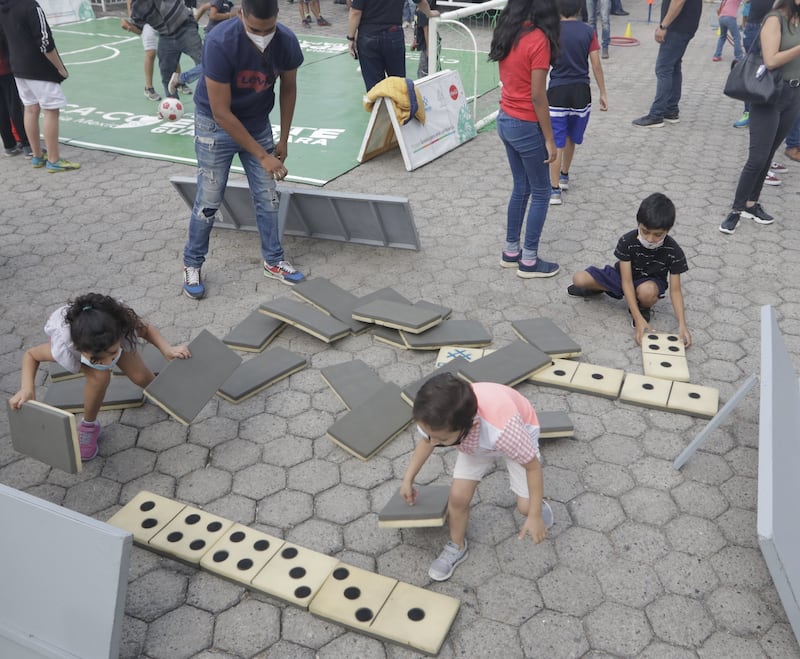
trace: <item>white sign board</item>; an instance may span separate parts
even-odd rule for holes
[[[398,122],[391,99],[381,97],[375,102],[358,158],[359,162],[364,162],[399,145],[406,169],[411,171],[456,148],[476,135],[475,126],[458,71],[444,70],[414,82],[422,97],[426,118],[425,125],[414,119],[403,125]]]
[[[52,25],[67,23],[71,23],[94,19],[95,16],[89,0],[37,0],[44,11],[48,21]]]

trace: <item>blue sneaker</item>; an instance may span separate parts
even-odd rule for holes
[[[503,251],[501,256],[501,260],[500,265],[504,268],[514,268],[518,266],[518,263],[521,256],[521,252],[512,253]]]
[[[41,157],[31,156],[31,163],[33,168],[43,168],[47,163],[47,153],[43,152]]]
[[[184,266],[183,271],[183,276],[184,280],[183,287],[183,293],[188,297],[192,299],[200,299],[204,297],[205,293],[205,288],[201,279],[201,268],[198,267]]]
[[[531,265],[527,265],[524,261],[520,260],[517,272],[517,276],[524,278],[542,278],[551,277],[559,272],[560,266],[556,263],[545,261],[538,257]]]
[[[564,174],[566,173],[561,172],[559,178],[559,187],[561,191],[565,191],[569,190],[569,174]]]
[[[47,160],[46,165],[46,171],[49,173],[56,173],[76,170],[80,168],[80,164],[61,158],[56,163]]]
[[[264,276],[277,279],[288,285],[294,285],[304,280],[305,276],[297,270],[287,261],[282,260],[275,264],[269,264],[264,261]]]
[[[747,127],[749,124],[749,111],[746,111],[738,120],[733,123],[733,127],[739,128],[742,127]]]
[[[549,205],[562,205],[562,192],[561,188],[552,188],[550,194]]]

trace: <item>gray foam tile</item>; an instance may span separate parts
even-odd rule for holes
[[[333,342],[350,334],[350,327],[342,322],[312,306],[290,298],[278,298],[260,306],[261,312],[290,324],[307,333],[327,343]]]
[[[400,388],[392,383],[387,383],[372,394],[368,399],[336,421],[327,431],[328,436],[342,448],[363,460],[368,459],[404,429],[412,420],[411,409],[402,398]]]
[[[398,489],[378,514],[378,527],[397,528],[428,527],[443,526],[447,513],[450,487],[443,485],[423,485],[417,487],[418,492],[414,505],[408,505],[402,498]]]
[[[533,319],[512,321],[512,328],[519,337],[553,357],[564,358],[578,356],[581,352],[581,347],[558,327],[549,318],[537,318]]]
[[[452,308],[442,305],[424,300],[419,300],[413,304],[413,306],[436,313],[444,320],[448,319],[452,312]]]
[[[71,474],[79,473],[82,469],[75,419],[74,415],[38,401],[31,400],[24,403],[19,410],[8,408],[9,428],[13,447],[16,451]]]
[[[407,350],[408,346],[404,341],[399,331],[391,328],[378,325],[367,325],[372,328],[372,334],[376,340],[380,341],[398,349]]]
[[[403,582],[398,582],[371,625],[368,633],[372,635],[422,652],[434,656],[438,654],[460,609],[460,601],[447,595],[435,592]]]
[[[567,413],[562,411],[536,411],[540,426],[540,438],[549,438],[574,437],[574,425],[571,419]]]
[[[458,357],[445,363],[427,375],[422,377],[403,388],[401,394],[403,398],[408,404],[412,406],[419,390],[430,378],[436,375],[447,372],[457,376],[462,367],[469,363],[464,357]]]
[[[83,411],[84,400],[83,395],[85,383],[84,377],[56,381],[50,384],[42,402],[66,411],[75,413]],[[144,394],[141,388],[136,385],[125,376],[112,376],[101,406],[102,411],[138,407],[144,404]]]
[[[238,403],[256,394],[277,382],[306,367],[306,359],[281,347],[277,347],[268,350],[261,355],[242,363],[225,382],[218,391],[219,395],[230,402]]]
[[[524,341],[519,340],[484,356],[480,359],[462,366],[459,370],[460,375],[471,382],[493,382],[513,386],[530,377],[538,371],[551,364],[551,357],[545,353]]]
[[[186,508],[185,504],[175,501],[148,491],[141,491],[106,522],[106,523],[130,532],[137,544],[147,546],[150,540]]]
[[[415,306],[387,300],[375,300],[357,307],[353,312],[353,318],[365,322],[373,323],[417,334],[425,331],[442,322],[442,317],[438,312]]]
[[[382,387],[384,383],[378,375],[361,360],[353,360],[321,369],[322,377],[347,408],[351,410],[359,406],[371,396],[374,392]]]
[[[413,334],[401,330],[400,335],[403,341],[410,349],[425,350],[437,350],[444,346],[483,347],[491,343],[492,338],[480,322],[475,320],[446,320],[438,325],[420,334]]]
[[[188,359],[174,359],[168,365],[145,390],[145,395],[181,423],[188,425],[214,396],[218,390],[242,362],[242,358],[204,328],[188,346],[192,356]]]
[[[255,309],[242,321],[237,325],[222,339],[223,343],[237,350],[252,352],[261,352],[276,338],[285,327],[285,323],[275,318],[266,315]]]
[[[411,304],[411,302],[401,294],[391,287],[384,287],[364,296],[361,297],[359,306],[369,303],[376,300],[385,300],[402,304]]]
[[[340,563],[332,572],[310,603],[309,610],[314,615],[369,634],[369,628],[398,582],[396,579],[384,576],[356,567]]]
[[[332,316],[347,325],[354,334],[362,332],[369,329],[369,325],[352,319],[352,311],[361,304],[361,299],[324,278],[306,279],[293,287],[292,293],[322,311]]]

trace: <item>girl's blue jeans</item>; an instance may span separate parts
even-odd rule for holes
[[[522,259],[536,259],[540,237],[545,221],[550,199],[550,188],[549,167],[546,161],[548,156],[543,135],[539,123],[517,119],[508,115],[501,110],[497,119],[498,134],[505,147],[512,175],[513,187],[508,206],[507,221],[506,250],[513,251],[513,245],[519,245],[523,222],[527,214]]]
[[[195,148],[198,165],[197,190],[190,221],[188,240],[184,249],[184,266],[201,267],[208,251],[209,239],[214,221],[214,213],[209,217],[203,210],[215,211],[221,206],[234,154],[238,154],[245,171],[255,211],[255,216],[261,243],[262,259],[271,265],[284,259],[284,254],[279,235],[278,216],[278,200],[275,181],[255,157],[245,150],[209,116],[195,112]],[[274,147],[271,125],[267,119],[265,129],[252,135],[268,153],[273,153]]]
[[[742,43],[736,17],[728,16],[720,16],[718,19],[720,30],[720,34],[714,55],[716,57],[720,57],[726,41],[726,35],[730,34],[733,42],[734,54],[734,59],[738,61],[743,58]]]

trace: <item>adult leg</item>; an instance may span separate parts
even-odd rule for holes
[[[602,51],[604,55],[607,53],[610,42],[611,35],[610,24],[610,8],[611,0],[599,0],[599,9],[602,32],[602,39],[601,43]]]
[[[744,210],[747,201],[753,202],[758,201],[765,177],[770,167],[773,143],[778,130],[778,126],[780,119],[779,112],[775,104],[754,104],[750,108],[749,143],[748,158],[741,172],[734,199],[732,210],[738,211]]]
[[[12,129],[11,106],[13,101],[9,92],[10,87],[16,88],[13,78],[11,75],[0,76],[0,136],[2,140],[4,148],[8,150],[15,150],[17,142]]]
[[[198,163],[197,191],[191,214],[188,237],[184,250],[183,262],[186,267],[199,268],[203,265],[208,249],[210,235],[214,222],[214,215],[222,202],[233,157],[239,148],[229,135],[215,124],[213,118],[196,113],[195,120],[195,150]]]
[[[648,115],[661,118],[670,113],[671,105],[676,105],[680,98],[680,87],[682,80],[680,63],[691,36],[681,33],[674,33],[668,29],[663,43],[660,46],[656,61],[655,68],[657,83],[655,97]],[[673,88],[677,85],[677,89]]]
[[[268,172],[261,166],[260,162],[247,151],[241,150],[239,156],[245,171],[255,211],[256,222],[258,227],[261,244],[261,252],[263,261],[272,265],[284,260],[284,253],[280,240],[278,222],[278,199],[275,182]],[[272,153],[274,149],[273,139],[271,127],[268,122],[265,131],[253,136],[268,153]]]
[[[357,38],[357,50],[362,76],[367,92],[385,77],[385,72],[383,59],[381,51],[379,47],[379,37],[376,35],[363,35],[359,32]]]
[[[34,156],[36,158],[42,158],[42,152],[39,126],[40,106],[36,104],[24,106],[24,128]]]
[[[165,96],[176,96],[169,93],[169,82],[172,74],[176,72],[179,63],[181,51],[175,35],[169,36],[160,35],[158,40],[157,53],[160,74]]]
[[[672,70],[672,80],[667,98],[666,112],[665,116],[677,116],[679,113],[679,105],[682,93],[682,59],[692,35],[684,33],[678,33],[676,39],[676,55]]]
[[[404,33],[402,29],[397,29],[384,32],[382,35],[383,47],[383,53],[386,75],[406,78],[406,63]]]
[[[796,161],[800,161],[800,117],[798,117],[787,134],[786,139],[786,148],[785,152],[788,157]]]
[[[153,88],[153,77],[156,55],[156,50],[147,50],[144,54],[144,68],[145,88],[149,89]]]
[[[516,126],[521,121],[507,115],[501,111],[497,119],[498,134],[505,148],[512,176],[512,190],[507,209],[507,222],[505,251],[512,253],[520,253],[520,240],[522,225],[530,195],[530,186],[522,159],[513,145],[514,134],[517,130]]]
[[[58,139],[59,131],[59,125],[60,109],[42,109],[43,114],[42,129],[45,144],[48,154],[48,160],[52,163],[56,163],[60,160]]]
[[[202,40],[196,23],[190,22],[178,32],[177,36],[180,52],[189,56],[195,64],[195,66],[179,75],[179,80],[180,84],[187,84],[196,81],[202,74]]]

